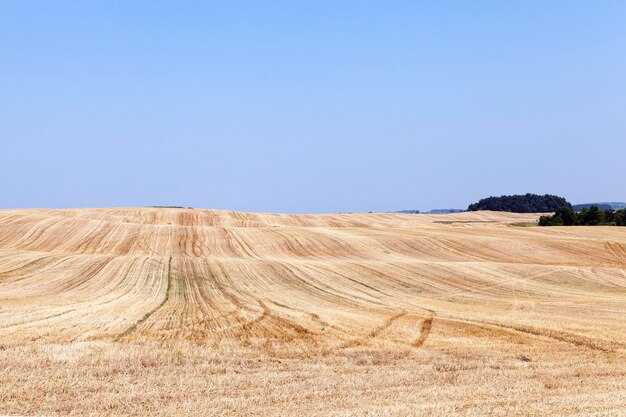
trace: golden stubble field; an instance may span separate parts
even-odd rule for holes
[[[528,227],[539,215],[481,212],[434,216],[386,214],[302,215],[261,214],[189,209],[131,208],[127,209],[30,210],[0,210],[0,414],[25,415],[351,416],[464,415],[626,415],[626,228],[597,227],[559,228]]]

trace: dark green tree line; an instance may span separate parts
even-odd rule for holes
[[[523,195],[507,195],[496,197],[490,197],[482,199],[479,202],[469,205],[468,211],[486,210],[499,211],[504,211],[520,213],[530,213],[553,212],[563,207],[567,207],[571,209],[571,204],[565,198],[549,194],[543,195],[531,194],[530,193]]]
[[[575,212],[569,207],[563,207],[555,211],[554,215],[548,216],[541,216],[539,220],[539,226],[588,226],[603,225],[626,226],[626,209],[621,209],[616,211],[610,210],[603,210],[594,205],[587,208],[583,208],[580,212]]]

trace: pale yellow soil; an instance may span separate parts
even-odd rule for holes
[[[354,214],[336,215],[283,215],[183,209],[140,209],[0,210],[0,415],[183,415],[334,416],[363,415],[626,415],[626,228],[609,227],[529,228],[539,215],[482,212],[445,215]]]

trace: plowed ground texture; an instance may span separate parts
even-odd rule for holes
[[[437,215],[370,214],[290,215],[165,208],[0,210],[0,415],[98,416],[403,416],[626,415],[626,227],[534,227],[538,215],[484,212]]]

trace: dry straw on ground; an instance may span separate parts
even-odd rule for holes
[[[626,415],[626,229],[605,227],[554,228],[520,227],[538,216],[482,212],[438,216],[382,214],[346,215],[279,215],[184,209],[146,208],[138,209],[0,210],[0,414],[39,415],[257,415],[261,416],[548,415]]]

